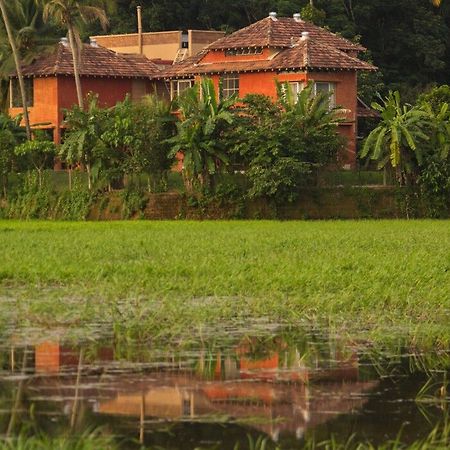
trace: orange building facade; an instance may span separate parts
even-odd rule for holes
[[[34,129],[47,129],[52,135],[55,143],[60,143],[62,133],[64,129],[64,110],[72,108],[77,102],[77,98],[74,78],[69,76],[56,76],[52,77],[32,78],[34,95],[33,104],[29,108],[30,122]],[[153,83],[148,80],[144,80],[140,84],[137,80],[114,78],[110,79],[82,77],[82,92],[86,95],[91,92],[98,95],[99,105],[103,107],[110,107],[125,99],[127,95],[132,95],[136,85],[147,94],[153,92]],[[23,112],[22,107],[10,107],[9,111],[10,115],[15,116]]]
[[[94,45],[85,45],[82,50],[81,67],[81,84],[84,97],[91,93],[97,94],[99,106],[104,107],[110,107],[130,96],[132,100],[138,100],[145,95],[158,91],[163,95],[162,82],[151,81],[151,76],[160,72],[159,68],[145,57],[138,55],[121,55],[105,48]],[[60,143],[64,128],[64,110],[69,109],[78,104],[73,69],[72,55],[69,47],[64,43],[60,43],[52,54],[38,59],[28,66],[23,68],[27,92],[28,109],[32,128],[48,130],[56,144]],[[21,99],[18,94],[17,79],[13,75],[11,79],[9,114],[14,117],[23,112]]]
[[[278,18],[274,12],[270,16],[245,28],[223,38],[208,46],[202,53],[174,66],[162,74],[163,78],[171,83],[171,95],[175,96],[188,86],[200,81],[202,77],[210,77],[214,82],[218,93],[220,85],[223,97],[234,94],[243,99],[247,94],[261,94],[269,96],[275,100],[278,96],[276,82],[288,83],[293,92],[297,93],[310,82],[314,83],[314,92],[325,91],[330,92],[330,106],[339,106],[343,112],[343,121],[339,126],[340,133],[347,138],[346,150],[339,156],[339,164],[349,169],[356,165],[358,105],[357,94],[357,73],[362,70],[371,71],[377,68],[357,58],[357,54],[364,48],[339,36],[305,21],[297,13],[291,18]]]

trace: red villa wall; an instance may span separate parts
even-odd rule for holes
[[[60,130],[63,120],[63,109],[70,109],[73,105],[78,104],[76,92],[75,82],[73,77],[43,77],[34,79],[34,106],[29,108],[30,122],[32,126],[38,123],[38,128],[45,128],[55,130],[54,137],[56,143],[60,143]],[[131,95],[133,80],[124,78],[82,78],[82,85],[83,95],[86,97],[89,92],[96,93],[99,97],[99,105],[103,107],[109,107],[113,106],[118,102],[124,100],[127,94]],[[145,93],[153,93],[153,84],[149,80],[145,80]],[[13,117],[22,113],[22,108],[10,108],[9,112]]]

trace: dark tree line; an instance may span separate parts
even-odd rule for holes
[[[381,85],[379,80],[371,80],[369,85],[373,85],[373,93],[384,85],[385,89],[392,88],[401,90],[405,99],[413,101],[418,94],[430,85],[448,83],[450,79],[450,2],[443,1],[440,7],[434,6],[430,0],[314,0],[315,8],[324,12],[315,16],[316,20],[333,31],[341,33],[345,37],[358,40],[370,50],[366,57],[372,60],[381,70],[383,76]],[[310,4],[310,0],[118,0],[118,9],[110,18],[110,32],[115,33],[133,32],[136,28],[135,9],[137,5],[143,6],[144,31],[157,31],[171,29],[185,29],[194,28],[219,29],[231,32],[266,16],[269,11],[276,11],[281,15],[291,16],[295,12],[303,9]]]

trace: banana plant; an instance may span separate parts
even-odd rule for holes
[[[389,167],[394,169],[398,182],[402,185],[409,182],[419,166],[423,163],[423,153],[421,144],[429,140],[427,130],[432,126],[429,114],[425,111],[419,108],[401,104],[399,91],[391,92],[384,98],[380,97],[381,101],[372,103],[372,108],[380,112],[381,120],[378,126],[370,133],[365,142],[360,157],[369,158],[378,162],[378,169]]]
[[[179,116],[180,120],[177,124],[177,134],[170,140],[172,144],[172,157],[179,153],[183,153],[183,173],[187,190],[191,192],[195,184],[199,183],[201,188],[208,189],[213,188],[214,176],[229,165],[229,160],[226,147],[222,139],[224,131],[234,123],[233,107],[237,101],[235,96],[219,100],[212,80],[205,78],[197,85],[190,89],[185,91],[178,101]]]

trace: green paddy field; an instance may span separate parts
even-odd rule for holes
[[[373,339],[399,333],[445,345],[450,337],[450,221],[275,222],[136,222],[80,223],[2,221],[0,225],[0,272],[1,320],[20,326],[59,324],[70,327],[109,321],[141,337],[174,337],[198,333],[207,328],[225,326],[229,323],[248,323],[263,320],[269,323],[322,323],[353,334],[369,333]]]

